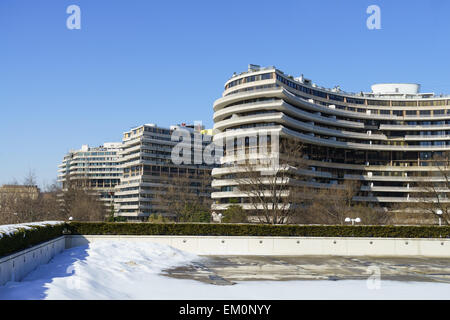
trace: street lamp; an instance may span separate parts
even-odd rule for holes
[[[345,217],[345,222],[349,223],[350,221],[352,224],[353,226],[355,222],[358,223],[362,222],[360,221],[362,220],[358,217],[354,219],[347,217],[346,219]]]
[[[443,213],[443,211],[439,209],[437,210],[436,211],[437,216],[438,214],[439,220],[439,226],[443,225],[442,224],[442,221],[441,216]]]

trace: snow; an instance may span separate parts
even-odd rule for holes
[[[327,280],[297,281],[243,281],[231,286],[219,286],[192,280],[170,278],[160,274],[163,269],[186,265],[196,261],[207,258],[184,252],[169,246],[155,243],[129,240],[95,241],[89,245],[72,248],[64,251],[56,256],[47,264],[39,267],[20,282],[9,282],[0,288],[0,299],[168,299],[202,299],[206,300],[217,299],[346,299],[448,299],[450,295],[450,284],[429,282],[405,282],[381,280],[380,289],[369,289],[365,280],[354,280],[331,281]]]
[[[55,225],[62,224],[65,222],[63,221],[45,221],[41,222],[34,222],[18,224],[0,225],[0,238],[1,238],[5,235],[11,235],[18,231],[20,230],[18,229],[31,229],[34,227],[38,226]]]

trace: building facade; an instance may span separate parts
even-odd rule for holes
[[[263,68],[250,64],[248,71],[234,75],[225,84],[223,96],[214,102],[214,141],[234,140],[241,136],[252,135],[260,131],[275,132],[281,137],[294,138],[304,145],[311,185],[315,188],[325,188],[348,181],[357,181],[362,186],[354,200],[389,207],[394,204],[413,201],[420,190],[419,183],[432,172],[440,172],[435,157],[444,155],[450,148],[450,97],[420,92],[420,85],[399,83],[372,85],[372,92],[348,93],[337,87],[329,89],[318,86],[302,76],[295,78],[273,67]],[[226,208],[232,199],[245,204],[245,199],[240,198],[237,186],[231,175],[233,164],[225,154],[222,167],[212,170],[214,192],[211,196],[215,202],[212,209],[221,210]],[[436,175],[433,179],[438,182],[444,179]],[[443,196],[445,202],[448,189]]]
[[[197,134],[204,137],[201,133],[201,128],[197,128],[183,124],[166,128],[162,128],[152,124],[147,124],[132,129],[123,134],[122,150],[120,154],[120,167],[123,172],[121,182],[116,188],[116,215],[131,220],[144,220],[152,214],[172,215],[162,204],[161,197],[165,197],[165,188],[181,179],[187,179],[194,186],[196,181],[209,180],[206,193],[198,196],[210,199],[210,176],[213,165],[202,162],[195,164],[193,157],[190,164],[183,163],[177,164],[172,161],[172,151],[178,142],[172,140],[172,134],[177,130],[184,129],[191,136]],[[201,139],[200,145],[189,144],[192,158],[196,151],[202,152],[212,139]]]
[[[1,186],[0,187],[0,200],[7,197],[12,196],[16,199],[21,199],[28,198],[34,200],[38,199],[38,198],[40,194],[40,190],[37,186],[33,185],[3,185]]]
[[[119,184],[122,173],[119,163],[119,152],[121,147],[121,143],[105,143],[101,146],[97,147],[91,147],[84,145],[78,150],[73,150],[66,154],[62,162],[58,167],[58,180],[62,185],[63,191],[68,189],[69,183],[73,183],[80,187],[85,187],[97,193],[99,197],[108,207],[113,205],[115,187]]]

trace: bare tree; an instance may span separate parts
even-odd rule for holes
[[[434,167],[438,169],[426,171],[424,176],[412,186],[418,190],[415,197],[403,207],[409,207],[407,210],[414,212],[424,213],[441,220],[444,224],[449,225],[450,223],[450,200],[448,196],[450,191],[450,162],[449,164],[450,153],[443,153],[445,154],[435,156],[433,160]]]
[[[169,174],[170,173],[159,175],[159,187],[155,188],[154,206],[162,213],[178,222],[190,222],[198,220],[206,221],[209,214],[212,201],[210,196],[211,192],[211,177],[208,172],[202,170],[202,175],[197,172],[192,174],[187,168],[183,170],[177,170],[177,173]],[[200,218],[198,215],[202,215]]]
[[[37,184],[37,180],[36,175],[34,170],[30,169],[24,179],[23,185],[28,186],[36,186]]]
[[[16,206],[18,202],[17,196],[15,194],[3,192],[0,192],[0,224],[9,224],[20,223],[20,216],[18,216],[18,213],[16,209]]]
[[[375,204],[371,204],[364,202],[358,202],[353,199],[358,195],[360,188],[360,182],[348,180],[340,184],[326,185],[316,189],[309,194],[309,200],[305,212],[295,220],[301,224],[316,224],[345,225],[345,218],[361,218],[361,224],[368,225],[382,225],[387,224],[391,221],[389,213],[384,209]]]
[[[0,193],[0,224],[4,224],[21,223],[48,220],[60,220],[63,218],[61,214],[60,207],[56,192],[42,192],[35,186],[14,185],[12,186],[5,186]]]
[[[361,220],[361,225],[387,225],[393,223],[393,218],[391,213],[387,209],[383,208],[376,204],[361,203],[353,206],[353,213],[348,217],[353,218],[359,217]]]
[[[43,203],[41,210],[43,218],[46,220],[64,220],[68,218],[63,215],[61,208],[61,193],[62,193],[60,184],[55,180],[51,184],[44,186],[44,192],[42,192],[41,196]]]
[[[338,184],[325,188],[316,191],[311,205],[308,209],[309,214],[308,215],[310,223],[331,224],[338,224],[343,225],[345,222],[345,218],[349,217],[351,218],[356,212],[353,198],[357,193],[360,186],[358,182],[347,180],[342,184]]]
[[[64,187],[60,195],[60,202],[62,215],[67,219],[70,217],[77,221],[104,221],[108,216],[108,211],[105,205],[101,200],[97,192],[91,188],[90,183],[88,179],[71,179],[69,175],[66,179]]]
[[[6,186],[0,190],[0,224],[19,223],[48,220],[66,220],[70,217],[80,221],[103,221],[107,214],[106,207],[97,194],[89,185],[89,181],[73,180],[67,179],[64,190],[61,189],[57,182],[47,186],[43,193],[35,186],[36,178],[34,174],[31,170],[25,180],[25,185],[14,185]]]
[[[19,185],[19,183],[17,179],[16,178],[12,178],[10,182],[7,183],[7,185]]]
[[[236,187],[234,191],[241,200],[240,205],[251,214],[255,214],[261,223],[274,224],[280,224],[289,223],[292,218],[302,213],[308,200],[309,191],[305,184],[306,165],[303,153],[303,146],[300,142],[289,139],[281,139],[278,153],[274,153],[277,161],[273,161],[274,159],[263,158],[249,148],[245,150],[245,158],[238,160],[233,168],[233,175],[236,182]],[[252,158],[252,154],[257,156]]]

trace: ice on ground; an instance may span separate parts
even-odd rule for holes
[[[18,231],[20,229],[31,229],[36,226],[55,225],[62,224],[65,222],[63,221],[45,221],[41,222],[34,222],[18,224],[0,225],[0,238],[1,238],[5,235],[11,235]]]
[[[379,289],[368,289],[373,286],[362,280],[349,280],[335,281],[323,280],[301,281],[243,281],[231,286],[219,286],[192,280],[170,278],[160,274],[162,270],[192,263],[207,258],[181,251],[170,246],[148,242],[128,240],[106,240],[93,242],[88,246],[75,247],[64,251],[56,256],[47,264],[39,267],[20,282],[10,282],[0,288],[0,299],[222,299],[226,300],[231,299],[450,299],[450,285],[445,283],[419,282],[381,281]]]

